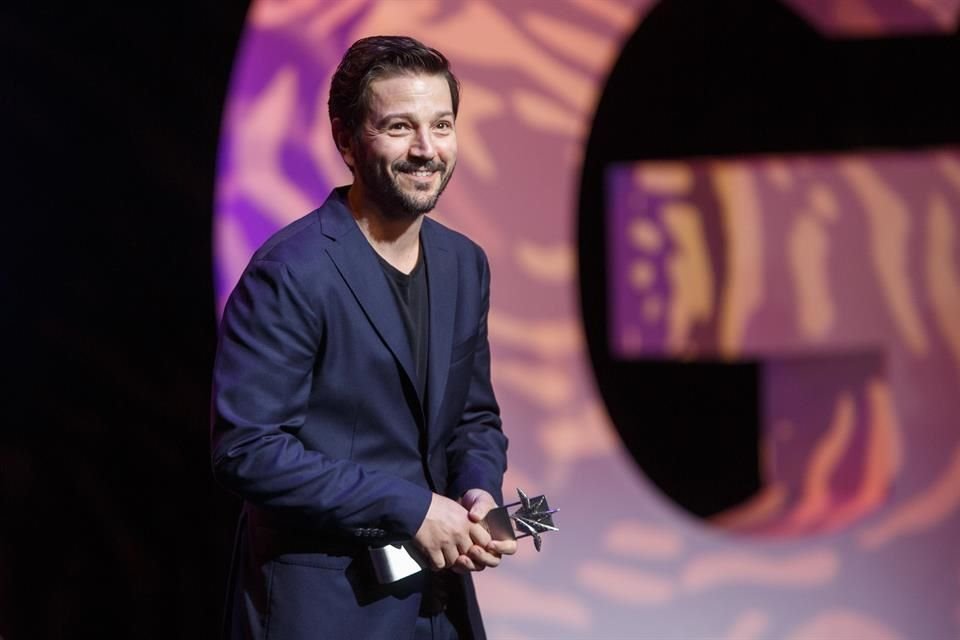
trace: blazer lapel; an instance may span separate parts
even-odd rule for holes
[[[402,319],[399,315],[394,298],[373,249],[355,222],[339,191],[335,191],[321,209],[321,225],[324,234],[336,241],[325,249],[376,331],[395,357],[414,388],[416,378],[411,349],[406,336]]]
[[[430,311],[428,371],[427,390],[428,410],[427,414],[428,424],[433,424],[441,407],[449,371],[457,297],[458,267],[454,254],[445,244],[441,235],[437,233],[432,220],[424,219],[421,234],[422,245],[426,258]]]

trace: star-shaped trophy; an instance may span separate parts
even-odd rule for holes
[[[494,539],[518,539],[533,536],[535,549],[539,552],[542,546],[541,533],[560,530],[555,526],[552,515],[560,509],[551,509],[545,496],[541,495],[530,498],[518,487],[519,501],[502,506],[490,511],[485,518],[484,522]],[[518,509],[511,514],[508,510],[519,505]]]

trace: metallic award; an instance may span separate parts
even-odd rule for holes
[[[492,509],[482,522],[495,540],[515,540],[533,536],[535,549],[539,552],[542,546],[541,534],[550,531],[559,531],[551,516],[559,510],[550,508],[545,496],[541,495],[530,498],[518,488],[519,501]],[[414,574],[427,567],[427,563],[412,542],[369,548],[370,556],[376,577],[381,584],[392,583]],[[511,514],[509,509],[520,506]]]
[[[494,539],[518,539],[533,536],[535,549],[539,552],[542,546],[541,534],[550,531],[558,531],[551,516],[560,509],[551,509],[544,495],[528,498],[524,492],[518,488],[519,501],[502,506],[492,510],[488,513],[483,522]],[[513,514],[509,513],[508,509],[521,505]]]

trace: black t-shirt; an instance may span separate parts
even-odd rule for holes
[[[413,357],[418,394],[422,404],[426,405],[426,382],[428,363],[429,309],[428,288],[424,252],[421,245],[417,262],[410,274],[404,274],[377,255],[398,306]]]

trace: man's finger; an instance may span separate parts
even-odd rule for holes
[[[428,553],[428,558],[431,571],[437,571],[442,570],[445,566],[445,561],[443,553],[439,550],[435,550]]]
[[[485,549],[491,540],[491,536],[489,532],[485,527],[478,523],[471,526],[470,531],[470,536],[473,544],[477,545]]]
[[[464,574],[470,572],[479,570],[471,559],[471,558],[466,555],[460,555],[457,559],[452,568],[453,571],[460,574]]]
[[[488,492],[481,489],[471,489],[465,493],[461,499],[461,504],[468,510],[469,518],[474,522],[478,522],[482,521],[489,511],[497,506],[493,498]]]
[[[471,506],[469,513],[472,519],[476,521],[482,520],[490,510],[496,507],[495,502],[487,496],[481,498]]]
[[[516,553],[518,544],[516,540],[491,540],[485,547],[488,551],[503,555],[512,555]]]
[[[478,526],[476,525],[471,525],[471,530],[462,534],[457,536],[455,546],[459,555],[464,555],[475,543],[472,533],[472,526]]]
[[[468,555],[475,565],[485,567],[495,567],[499,566],[501,560],[499,555],[494,554],[478,546],[474,546],[470,551]]]
[[[450,545],[444,545],[442,548],[442,556],[444,560],[444,564],[439,568],[441,569],[453,566],[461,554],[456,546]]]

